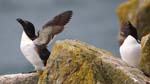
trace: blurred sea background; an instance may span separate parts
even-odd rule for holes
[[[56,37],[53,43],[57,40],[70,39],[78,39],[100,48],[107,50],[111,52],[118,57],[120,57],[119,54],[119,50],[117,41],[118,25],[117,17],[115,11],[116,7],[122,2],[125,0],[0,0],[0,58],[0,74],[16,73],[21,72],[31,71],[34,69],[33,67],[26,59],[22,54],[20,50],[20,41],[22,33],[22,29],[21,24],[17,23],[16,18],[20,18],[25,19],[30,21],[35,25],[36,29],[37,30],[41,28],[43,24],[56,15],[64,11],[69,10],[73,10],[74,13],[72,18],[70,22],[64,27],[66,27],[64,31]],[[49,49],[51,49],[51,45],[50,44]]]

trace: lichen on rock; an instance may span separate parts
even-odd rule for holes
[[[106,51],[87,44],[83,42],[76,40],[65,40],[63,41],[58,41],[53,45],[52,52],[48,61],[47,64],[46,68],[43,73],[40,77],[38,84],[141,84],[150,83],[150,79],[143,74],[139,69],[131,67],[118,58],[114,57],[111,53]]]
[[[141,42],[142,46],[142,50],[141,55],[139,60],[139,64],[141,69],[146,75],[150,76],[150,34],[146,35],[146,36],[142,38],[142,44]]]
[[[120,35],[121,29],[121,28],[125,28],[122,26],[128,21],[130,21],[136,28],[138,32],[138,37],[140,41],[142,39],[142,48],[141,56],[139,60],[139,64],[141,68],[142,72],[143,70],[145,74],[150,75],[150,51],[149,53],[150,48],[150,44],[149,40],[150,36],[150,16],[149,18],[150,14],[150,0],[127,0],[127,1],[119,5],[117,9],[116,10],[118,17],[120,25],[118,37],[118,42],[122,41],[126,38]],[[144,37],[143,40],[142,37],[143,37]]]
[[[95,47],[80,41],[76,40],[64,40],[62,41],[58,41],[54,44],[52,49],[51,54],[47,62],[46,68],[43,72],[42,75],[37,75],[34,73],[19,74],[5,75],[1,75],[0,78],[0,84],[150,84],[150,78],[149,78],[143,74],[143,72],[136,68],[132,67],[128,65],[120,59],[115,57],[109,52]]]
[[[150,33],[150,16],[149,18],[150,14],[150,0],[138,0],[141,1],[140,6],[139,4],[138,10],[136,16],[137,20],[136,18],[136,25],[138,32],[139,37],[140,39],[144,36]]]
[[[132,23],[135,22],[136,14],[139,4],[139,0],[129,0],[127,1],[122,3],[118,6],[116,10],[118,17],[120,25],[122,25],[124,22],[131,21]]]
[[[127,1],[119,5],[116,10],[118,17],[119,23],[119,27],[120,25],[119,31],[121,31],[121,28],[123,28],[123,26],[126,22],[130,21],[135,28],[136,26],[136,28],[138,32],[138,36],[141,41],[141,38],[146,35],[150,32],[150,26],[149,21],[150,23],[150,16],[149,18],[150,12],[150,0],[127,0]],[[121,38],[120,32],[119,32],[118,37],[119,38]]]

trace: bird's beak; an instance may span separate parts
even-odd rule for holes
[[[20,18],[15,19],[21,24],[25,22]]]
[[[24,27],[25,25],[25,21],[20,18],[15,19]]]
[[[25,21],[20,18],[15,19],[22,25],[24,25]]]

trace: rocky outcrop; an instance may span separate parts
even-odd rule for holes
[[[17,73],[19,74],[14,74],[4,75],[0,75],[0,84],[37,84],[39,77],[37,74],[33,73],[27,73],[29,74],[25,73],[27,74]]]
[[[106,51],[87,44],[83,42],[81,42],[77,40],[67,40],[63,41],[57,41],[53,46],[51,55],[47,63],[47,66],[43,73],[40,77],[38,84],[146,84],[150,83],[150,79],[143,74],[139,69],[132,67],[128,65],[118,58],[114,57],[111,53]]]
[[[150,76],[150,34],[146,35],[146,36],[142,38],[142,44],[141,42],[142,46],[142,50],[141,55],[139,60],[139,64],[141,69],[146,75]]]

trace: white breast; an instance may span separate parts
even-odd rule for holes
[[[141,50],[141,45],[138,43],[137,43],[136,39],[129,35],[124,41],[124,42],[120,47],[120,53],[122,60],[129,64],[129,65],[134,66],[138,66],[138,61],[140,56]]]
[[[26,34],[24,31],[22,35],[20,47],[21,51],[23,54],[28,60],[35,68],[35,70],[43,70],[44,69],[44,65],[38,54],[35,49],[35,47],[36,47],[31,39],[29,39],[29,38]]]

